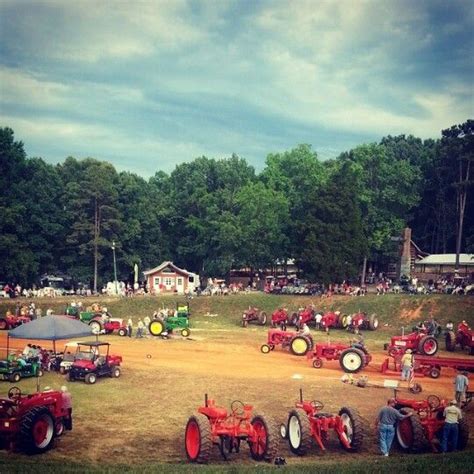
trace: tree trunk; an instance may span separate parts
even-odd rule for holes
[[[467,184],[469,179],[470,171],[470,161],[467,162],[465,178],[463,180],[462,167],[462,162],[460,159],[459,166],[460,182],[459,184],[457,200],[458,214],[457,237],[456,242],[456,249],[455,272],[457,273],[459,269],[459,265],[461,249],[464,216],[465,212],[465,208],[467,197]]]
[[[360,285],[362,288],[365,284],[366,269],[367,263],[367,257],[364,257],[362,271],[361,279],[360,284]]]

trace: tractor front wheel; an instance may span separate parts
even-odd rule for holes
[[[421,354],[431,356],[435,354],[438,350],[438,343],[436,339],[432,336],[424,336],[419,342],[418,346],[418,350]]]
[[[119,336],[123,337],[127,335],[127,329],[125,328],[119,328],[118,333]]]
[[[293,410],[289,413],[287,433],[290,449],[294,454],[301,456],[306,454],[310,449],[312,440],[311,433],[311,428],[308,416],[303,409],[298,408]]]
[[[359,451],[362,446],[364,437],[364,427],[362,418],[357,410],[349,407],[342,407],[339,413],[343,431],[339,435],[339,439],[341,444],[346,450],[354,452]]]
[[[323,367],[323,360],[319,358],[317,358],[313,360],[312,365],[314,368],[318,369]]]
[[[446,334],[445,338],[445,342],[446,350],[450,352],[454,352],[455,351],[456,343],[456,336],[454,332],[449,330]]]
[[[360,349],[354,348],[349,348],[342,351],[339,360],[340,365],[343,370],[348,373],[355,373],[360,371],[365,365],[365,357],[364,353]]]
[[[46,407],[34,407],[25,414],[21,421],[20,432],[21,445],[24,451],[32,454],[45,452],[47,450],[52,446],[54,440],[55,430],[55,424],[51,413]]]
[[[208,418],[202,414],[197,414],[190,417],[187,423],[185,431],[185,448],[187,457],[190,462],[201,463],[206,463],[209,461],[212,445],[212,441],[211,426]]]
[[[310,350],[312,345],[310,339],[305,336],[300,335],[292,338],[290,342],[290,350],[293,355],[300,356],[304,356]]]
[[[413,415],[402,420],[398,421],[396,429],[396,437],[399,445],[404,451],[411,452],[418,452],[424,449],[427,445],[427,441],[424,432],[424,430],[419,417],[415,412]],[[404,416],[412,412],[409,409],[401,407],[400,411]]]
[[[183,328],[181,331],[181,336],[184,337],[189,337],[190,333],[190,330],[187,328]]]
[[[159,319],[150,322],[149,326],[149,330],[150,334],[154,336],[158,336],[162,334],[165,330],[165,325],[163,320]]]
[[[259,461],[265,460],[266,461],[271,462],[276,455],[279,447],[278,429],[274,421],[262,414],[256,414],[250,422],[253,429],[254,435],[251,439],[249,436],[249,446],[252,459]]]
[[[263,344],[260,349],[263,354],[267,354],[271,351],[271,347],[268,345],[267,344]]]

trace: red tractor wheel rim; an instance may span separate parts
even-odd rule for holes
[[[185,444],[186,442],[186,450],[188,454],[191,459],[196,459],[199,454],[201,441],[201,437],[199,428],[198,424],[194,421],[190,421],[187,426]]]
[[[401,445],[405,448],[409,448],[413,443],[413,432],[410,419],[406,419],[398,422],[398,438]]]
[[[255,443],[253,444],[252,451],[259,456],[264,455],[267,449],[267,432],[265,424],[261,420],[257,420],[252,424],[255,434]]]
[[[33,438],[35,445],[40,448],[44,447],[48,443],[52,436],[52,432],[53,428],[51,419],[45,416],[39,418],[34,425],[32,430]]]
[[[434,340],[428,340],[427,342],[426,340],[423,346],[423,349],[426,354],[431,354],[435,351],[436,347],[436,344]]]

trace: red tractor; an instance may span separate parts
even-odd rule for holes
[[[21,316],[16,316],[12,314],[7,312],[6,316],[2,318],[0,318],[0,330],[7,330],[12,329],[22,324],[28,323],[32,320],[29,316],[19,315]]]
[[[272,327],[281,327],[283,330],[287,328],[286,327],[288,323],[288,313],[286,309],[281,307],[274,311],[272,315],[271,322]]]
[[[267,336],[267,343],[261,346],[261,352],[266,354],[273,350],[276,346],[281,345],[283,349],[289,347],[290,351],[293,355],[302,356],[306,355],[308,351],[312,349],[313,345],[313,341],[311,337],[303,335],[295,331],[287,331],[279,329],[269,329]]]
[[[353,332],[357,332],[361,330],[370,330],[372,331],[377,329],[379,325],[378,317],[374,314],[368,316],[367,313],[359,311],[358,313],[353,314],[350,318],[346,317],[342,317],[342,323],[343,327],[348,327]]]
[[[352,452],[356,452],[360,450],[363,444],[364,434],[363,432],[364,424],[357,410],[352,408],[346,407],[341,408],[338,415],[327,413],[321,411],[324,407],[323,403],[319,401],[311,401],[303,400],[302,390],[300,390],[300,400],[296,403],[295,408],[289,412],[287,423],[280,427],[282,438],[288,439],[290,450],[295,454],[301,456],[306,454],[312,446],[313,439],[323,451],[327,450],[324,443],[328,441],[330,429],[335,431],[340,443],[345,450]]]
[[[249,307],[248,310],[244,311],[242,318],[242,327],[247,327],[250,322],[255,322],[263,326],[265,325],[267,320],[267,316],[266,312],[262,311],[255,307]]]
[[[65,430],[72,430],[72,412],[71,397],[68,391],[49,391],[39,392],[29,395],[22,394],[18,387],[12,387],[8,392],[8,398],[0,398],[0,447],[8,449],[18,448],[30,454],[42,453],[51,448],[55,438],[61,436]]]
[[[322,329],[327,331],[331,328],[339,328],[343,327],[342,322],[343,317],[341,317],[341,313],[338,311],[332,312],[334,311],[331,311],[327,312],[322,316],[320,324]]]
[[[438,350],[438,343],[435,337],[428,335],[423,331],[416,331],[406,335],[392,336],[390,343],[384,345],[384,349],[387,350],[389,355],[395,358],[400,358],[408,348],[413,351],[412,352],[430,356],[435,354]]]
[[[188,460],[197,463],[207,463],[210,458],[212,446],[218,444],[222,458],[227,459],[232,452],[239,453],[241,441],[246,441],[249,446],[251,456],[254,460],[271,462],[277,453],[279,442],[277,428],[274,422],[262,414],[253,414],[253,406],[244,404],[240,401],[236,400],[231,403],[230,414],[226,408],[216,406],[214,400],[208,398],[206,393],[204,406],[198,407],[198,413],[189,418],[185,430],[185,448]]]
[[[458,329],[456,333],[453,331],[447,331],[445,336],[446,350],[452,352],[456,350],[456,345],[460,346],[462,350],[468,347],[470,355],[474,355],[474,332],[464,321],[458,325]]]
[[[448,404],[447,400],[440,400],[436,395],[430,395],[424,400],[401,399],[396,397],[397,403],[395,407],[403,414],[414,413],[412,416],[398,422],[396,430],[396,436],[398,443],[403,450],[410,452],[416,452],[421,451],[431,446],[432,450],[435,439],[441,440],[444,423],[444,418],[443,413]],[[458,445],[454,448],[460,450],[465,449],[468,443],[469,435],[469,424],[464,417],[459,423],[459,428]]]
[[[315,308],[313,304],[302,308],[301,308],[296,312],[292,313],[289,319],[289,324],[293,326],[300,324],[315,325],[315,317],[316,313]]]
[[[312,359],[312,366],[315,368],[322,368],[323,364],[323,359],[330,360],[339,360],[340,367],[347,373],[354,373],[358,372],[368,365],[372,359],[372,357],[363,344],[357,344],[350,345],[343,343],[329,343],[316,343],[312,351],[307,354],[308,359]]]

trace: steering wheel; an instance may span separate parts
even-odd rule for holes
[[[244,403],[239,400],[233,400],[231,404],[231,411],[234,416],[240,416],[244,414]]]
[[[440,405],[440,399],[438,396],[434,395],[429,395],[427,399],[428,402],[428,406],[429,404],[430,408],[435,409],[439,407]]]
[[[13,400],[17,400],[21,398],[21,391],[19,387],[15,386],[13,387],[11,387],[8,392],[8,398],[12,399]]]
[[[312,400],[311,403],[312,407],[317,410],[322,410],[324,407],[324,403],[320,401],[316,400]]]

